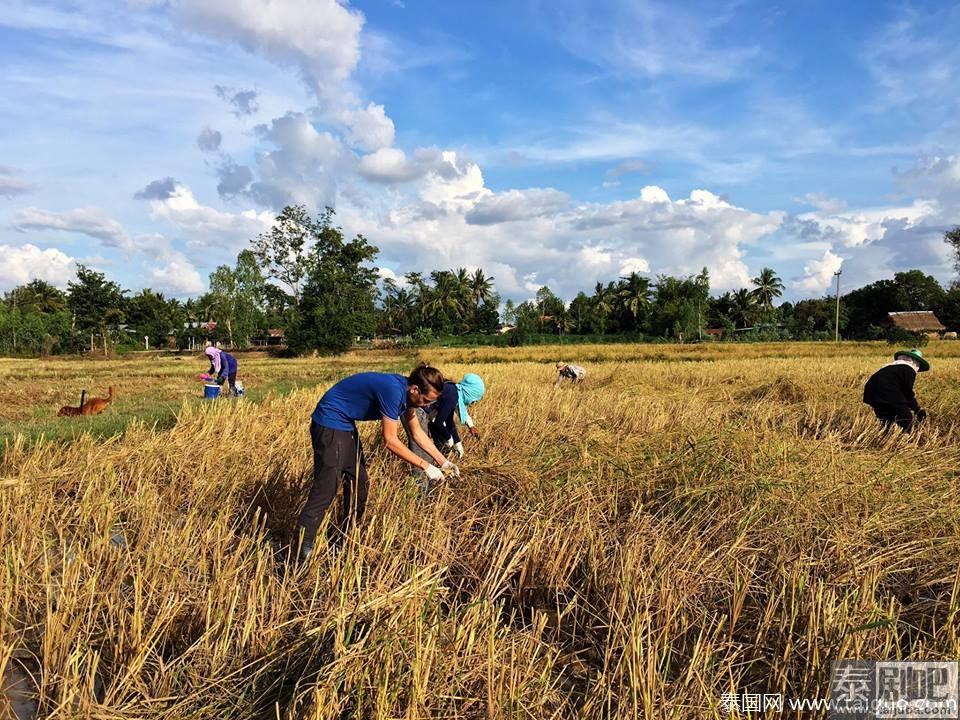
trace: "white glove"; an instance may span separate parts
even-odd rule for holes
[[[454,446],[455,450],[457,454],[458,458],[462,459],[464,456],[464,448],[462,442],[456,442]]]
[[[446,471],[452,473],[456,477],[460,477],[460,471],[457,465],[448,460],[441,466],[441,470]]]
[[[454,442],[452,436],[447,439],[446,443],[446,447],[450,448],[454,447]]]
[[[432,464],[428,464],[424,471],[429,479],[432,481],[440,481],[444,479],[444,474],[442,470],[436,466]]]

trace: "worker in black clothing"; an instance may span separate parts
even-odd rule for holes
[[[914,394],[914,384],[918,372],[925,372],[929,370],[929,363],[918,349],[897,351],[894,356],[894,361],[882,367],[871,376],[864,387],[863,401],[872,407],[877,417],[887,430],[895,424],[908,433],[914,426],[914,420],[923,421],[926,417],[926,413],[920,406]]]
[[[481,377],[473,373],[467,373],[459,383],[449,381],[445,382],[439,397],[431,406],[416,408],[416,421],[427,434],[438,449],[445,446],[454,450],[459,458],[464,458],[465,450],[456,426],[455,416],[459,415],[460,422],[466,426],[472,436],[478,437],[479,433],[467,408],[482,399],[485,393],[485,385]],[[403,421],[407,432],[409,449],[417,455],[423,458],[424,449],[420,447],[414,438],[410,425],[415,418],[404,416]],[[430,480],[420,471],[414,474],[422,490],[426,493],[430,488]]]

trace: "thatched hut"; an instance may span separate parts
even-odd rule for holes
[[[939,320],[933,312],[928,310],[918,311],[889,312],[888,317],[890,324],[895,327],[915,333],[922,333],[933,339],[937,339],[946,328]]]

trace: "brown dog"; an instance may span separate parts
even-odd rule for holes
[[[80,405],[76,407],[70,406],[65,406],[61,407],[56,416],[77,416],[82,414],[83,406],[84,406],[85,390],[81,391]]]
[[[96,415],[100,414],[107,408],[114,398],[114,391],[112,385],[108,389],[108,396],[105,398],[93,398],[88,401],[84,402],[85,392],[84,390],[81,395],[81,403],[79,407],[67,406],[61,407],[57,414],[59,416]]]
[[[85,403],[84,403],[81,415],[96,415],[101,413],[107,408],[114,398],[114,391],[112,385],[108,389],[108,396],[105,398],[93,398]]]

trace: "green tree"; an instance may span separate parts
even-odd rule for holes
[[[225,323],[231,347],[244,347],[248,345],[251,337],[266,329],[262,307],[265,293],[264,289],[265,283],[254,253],[246,249],[239,254],[235,268],[224,265],[218,267],[210,276],[210,292],[214,316],[218,323]]]
[[[493,282],[494,278],[486,275],[481,268],[477,268],[468,280],[468,289],[472,304],[472,331],[489,332],[497,330],[495,321],[491,330],[492,317],[499,316],[499,297],[494,301],[495,296]]]
[[[474,324],[473,331],[489,334],[495,333],[499,330],[500,322],[500,296],[495,292],[491,292],[475,311]]]
[[[539,316],[539,332],[549,331],[554,332],[562,332],[566,326],[565,319],[565,305],[562,300],[553,293],[548,286],[544,285],[537,290],[536,297],[536,305]]]
[[[41,280],[34,280],[7,293],[0,305],[0,353],[24,356],[41,356],[78,350],[77,335],[72,329],[71,313],[66,308],[66,297],[60,290]]]
[[[481,268],[477,268],[469,280],[470,293],[476,306],[489,300],[493,292],[493,276],[487,276]]]
[[[568,312],[572,324],[577,334],[582,334],[588,329],[592,327],[591,320],[592,308],[590,298],[581,290],[570,304]]]
[[[465,297],[456,275],[448,270],[441,270],[429,273],[434,286],[427,289],[422,306],[422,315],[424,319],[429,319],[429,326],[438,333],[449,333],[462,328],[466,312]]]
[[[705,267],[699,275],[680,278],[664,275],[658,276],[654,291],[653,306],[650,315],[649,328],[652,334],[664,337],[692,339],[698,337],[709,308],[709,276]]]
[[[515,310],[516,322],[515,328],[519,336],[523,336],[539,332],[540,330],[541,313],[537,304],[528,300],[517,306]]]
[[[735,306],[732,295],[728,290],[722,294],[714,298],[710,298],[708,302],[708,309],[706,323],[710,326],[716,328],[723,328],[730,330],[735,328],[736,324],[733,318],[735,313]]]
[[[803,339],[833,339],[836,308],[835,298],[829,297],[802,300],[793,305],[791,317],[787,321],[787,330],[795,337]],[[845,329],[847,318],[846,308],[841,304],[840,325],[841,332]]]
[[[852,291],[841,298],[841,306],[848,314],[848,336],[858,339],[879,339],[887,334],[888,312],[919,310],[934,310],[944,304],[946,294],[935,278],[917,270],[895,273],[893,279],[880,280]]]
[[[414,322],[416,306],[414,294],[408,289],[400,287],[393,278],[388,278],[383,281],[384,294],[382,308],[382,321],[379,328],[386,333],[398,333],[402,335],[411,335],[415,328]]]
[[[505,304],[504,307],[502,319],[504,324],[509,325],[516,325],[516,305],[512,299],[508,299]]]
[[[941,322],[951,330],[956,331],[960,328],[960,283],[953,283],[945,293],[940,305],[936,307],[935,311]]]
[[[145,288],[135,295],[127,299],[125,307],[125,319],[139,341],[145,336],[149,337],[152,347],[158,347],[166,343],[172,329],[175,333],[182,325],[185,315],[178,301],[165,299],[162,293],[156,293],[149,288]]]
[[[608,325],[609,318],[614,312],[616,299],[615,292],[612,283],[605,286],[603,283],[598,282],[595,286],[594,293],[591,299],[593,310],[593,318],[594,326],[598,329],[600,333],[605,333]]]
[[[8,302],[23,312],[47,314],[63,311],[67,306],[66,294],[51,284],[39,279],[36,279],[26,284],[15,288],[8,294]]]
[[[345,242],[342,229],[333,225],[333,210],[328,207],[315,223],[315,242],[310,268],[299,304],[299,314],[287,332],[290,350],[300,354],[313,350],[326,353],[338,353],[348,349],[356,336],[372,335],[376,328],[377,268],[370,266],[379,250],[359,234],[351,242]]]
[[[735,322],[737,328],[744,328],[752,326],[756,319],[757,304],[756,297],[752,292],[744,288],[731,293],[732,309],[731,319]]]
[[[102,338],[105,354],[111,336],[115,337],[118,331],[118,327],[124,320],[124,292],[117,283],[107,280],[104,274],[92,270],[83,265],[78,264],[76,281],[68,282],[68,305],[73,317],[74,327],[84,335],[97,334]]]
[[[454,273],[457,291],[460,302],[464,310],[464,319],[468,315],[467,310],[474,305],[472,298],[472,294],[471,277],[466,268],[460,267]]]
[[[331,224],[334,212],[329,206],[316,220],[310,218],[306,206],[302,205],[286,206],[276,218],[273,226],[268,232],[259,234],[252,242],[252,251],[266,279],[274,279],[289,288],[294,306],[300,307],[302,288],[313,268],[317,255],[313,247],[320,233]]]
[[[414,302],[414,308],[412,320],[413,327],[416,328],[426,324],[425,319],[425,305],[428,300],[429,288],[421,272],[415,271],[407,272],[404,277],[406,281]]]
[[[292,321],[296,313],[293,297],[275,284],[265,282],[262,288],[263,298],[263,322],[265,328],[286,328]]]
[[[944,240],[951,248],[954,254],[954,267],[958,274],[960,274],[960,225],[957,225],[944,233]]]
[[[924,274],[921,270],[914,269],[894,274],[894,281],[901,295],[903,303],[911,310],[928,310],[936,308],[943,301],[945,293],[943,288],[933,276]]]
[[[784,289],[784,285],[773,269],[765,267],[761,271],[759,275],[751,281],[755,288],[752,292],[761,308],[768,312],[772,309],[774,300],[778,298],[782,295]]]
[[[618,297],[621,304],[635,329],[643,324],[651,304],[651,291],[649,279],[634,272],[625,278],[621,278],[618,288]]]
[[[233,328],[233,321],[235,316],[236,298],[238,294],[238,281],[233,271],[228,265],[222,265],[217,267],[209,277],[210,292],[213,316],[219,325],[223,324],[226,328],[229,345],[235,347]]]

